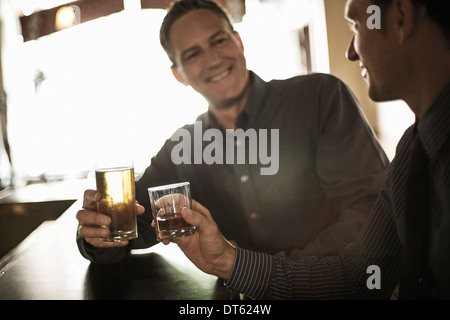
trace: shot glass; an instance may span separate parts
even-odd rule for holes
[[[135,190],[135,184],[134,167],[132,162],[128,162],[121,165],[105,167],[101,165],[97,165],[95,173],[97,189],[102,195],[102,199],[97,204],[97,212],[107,215],[111,218],[111,223],[109,227],[110,233],[110,237],[100,238],[104,241],[120,241],[136,239],[138,237],[137,228]]]
[[[155,187],[153,187],[148,189],[152,211],[153,217],[156,222],[157,237],[161,239],[172,239],[190,235],[196,233],[196,228],[184,220],[181,215],[181,211],[184,207],[191,208],[192,202],[189,182],[179,183]]]

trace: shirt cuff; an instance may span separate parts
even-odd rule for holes
[[[261,299],[263,298],[268,287],[272,272],[272,266],[273,264],[271,255],[256,252],[236,247],[236,258],[229,279],[225,282],[225,286],[229,289],[237,293],[243,294],[248,297],[254,299]]]
[[[79,251],[83,257],[92,262],[98,264],[109,264],[118,262],[125,258],[129,253],[131,249],[129,248],[130,246],[123,247],[103,248],[98,248],[93,246],[86,242],[84,238],[83,238],[77,234],[77,243]]]

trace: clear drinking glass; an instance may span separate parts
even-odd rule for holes
[[[95,173],[97,190],[102,194],[102,199],[97,204],[97,211],[111,217],[111,223],[109,227],[110,233],[110,237],[100,238],[104,241],[121,241],[135,239],[138,237],[137,229],[136,208],[135,183],[133,160],[126,160],[114,161],[114,158],[105,160],[97,161]]]
[[[156,222],[157,237],[161,239],[171,239],[190,235],[196,232],[196,228],[185,221],[181,215],[181,211],[184,207],[191,208],[192,206],[192,202],[189,182],[179,183],[155,187],[153,187],[148,189],[151,205],[153,217]]]

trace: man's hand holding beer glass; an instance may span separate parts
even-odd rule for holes
[[[176,243],[190,260],[201,270],[209,274],[213,274],[225,280],[230,276],[235,259],[235,247],[225,239],[211,215],[208,209],[194,200],[192,200],[192,210],[185,207],[182,211],[182,217],[189,223],[195,226],[197,230],[196,234],[170,240],[168,239],[161,240],[165,244],[169,244],[171,241]],[[156,226],[154,221],[152,227]]]
[[[110,236],[110,231],[108,227],[111,223],[111,219],[109,216],[97,212],[97,204],[102,198],[101,193],[95,190],[86,190],[84,194],[83,203],[83,209],[78,211],[76,217],[79,223],[78,229],[78,233],[92,246],[105,248],[110,247],[116,247],[125,246],[130,242],[126,241],[115,242],[109,241],[103,241],[99,238],[104,238]],[[145,212],[145,208],[136,203],[137,214],[141,214]]]

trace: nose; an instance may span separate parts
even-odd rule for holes
[[[209,48],[211,49],[206,50],[205,57],[205,65],[209,68],[214,68],[220,65],[222,61],[220,53],[213,49],[214,48]]]
[[[359,56],[356,51],[354,45],[354,43],[355,37],[353,36],[349,46],[346,52],[346,58],[351,61],[357,61],[359,60]]]

